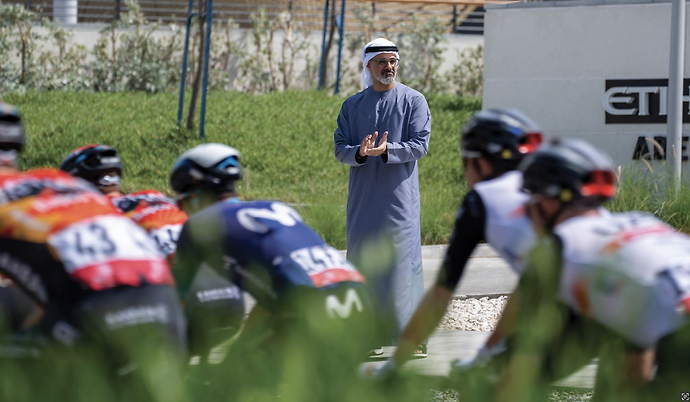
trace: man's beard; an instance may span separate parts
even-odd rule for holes
[[[396,75],[397,75],[395,72],[389,71],[389,74],[385,74],[383,71],[380,77],[375,77],[377,81],[385,85],[390,85],[394,83],[396,79]],[[386,76],[383,75],[388,75]]]

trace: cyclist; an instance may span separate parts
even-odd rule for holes
[[[224,275],[255,298],[256,303],[230,352],[233,357],[228,360],[239,373],[236,377],[228,374],[221,379],[230,389],[233,382],[238,391],[252,388],[251,384],[275,384],[278,377],[289,382],[295,392],[311,391],[299,399],[330,400],[346,396],[350,391],[342,380],[354,376],[356,363],[371,349],[368,332],[373,325],[369,306],[363,292],[363,276],[339,252],[324,242],[291,207],[276,201],[239,202],[234,185],[242,176],[239,151],[226,145],[211,143],[198,146],[182,154],[172,168],[171,185],[180,206],[190,217],[180,235],[173,271],[183,300],[188,297],[191,280],[199,267],[207,266]],[[323,377],[341,380],[327,386],[316,385]]]
[[[461,141],[461,150],[465,177],[471,189],[467,194],[458,212],[449,247],[435,286],[429,290],[401,336],[394,356],[383,365],[370,364],[362,368],[364,377],[383,377],[396,370],[412,355],[417,345],[434,331],[441,320],[453,295],[453,291],[461,279],[465,267],[476,245],[483,240],[489,242],[493,247],[516,272],[520,273],[524,255],[532,243],[534,235],[523,208],[526,197],[520,190],[523,175],[516,169],[523,157],[536,149],[542,141],[541,131],[531,119],[515,109],[492,109],[478,112],[464,125]],[[503,319],[495,332],[478,354],[478,359],[486,360],[490,355],[502,351]]]
[[[526,207],[535,230],[542,236],[530,256],[527,270],[520,283],[520,303],[514,337],[514,350],[507,371],[497,387],[497,400],[531,400],[552,380],[570,374],[598,354],[600,361],[595,397],[604,400],[664,400],[678,397],[690,378],[690,238],[676,231],[653,216],[638,212],[602,214],[600,204],[616,195],[615,176],[608,155],[582,140],[562,140],[552,142],[526,159],[521,167],[524,177],[523,189],[530,195]],[[655,346],[658,365],[655,379],[651,383]]]
[[[178,237],[187,215],[179,209],[174,201],[160,192],[153,190],[144,190],[122,195],[120,183],[123,167],[118,152],[112,147],[100,144],[91,144],[74,149],[61,163],[60,168],[74,176],[82,178],[93,184],[112,201],[113,205],[147,231],[166,256],[168,263],[172,265]],[[203,269],[196,275],[192,288],[192,296],[185,307],[188,320],[189,350],[193,360],[198,360],[194,356],[207,356],[211,349],[236,334],[242,323],[245,311],[244,300],[241,291],[227,280],[207,269]]]
[[[34,325],[42,313],[35,303],[9,279],[4,277],[0,273],[0,335],[11,335],[27,329]],[[17,163],[18,150],[24,147],[23,125],[17,109],[6,103],[0,102],[0,143],[13,143],[17,145],[0,147],[0,170],[14,170]]]
[[[104,366],[109,379],[114,381],[119,369],[122,381],[136,388],[116,388],[124,395],[145,390],[151,399],[161,399],[162,395],[152,388],[158,374],[176,382],[170,387],[179,391],[179,376],[173,366],[164,373],[154,373],[149,369],[163,358],[167,361],[183,354],[185,346],[184,318],[173,286],[174,282],[164,258],[144,231],[114,208],[109,200],[84,181],[57,170],[39,169],[21,173],[16,169],[17,157],[24,147],[24,136],[21,129],[6,130],[3,126],[0,144],[0,272],[11,280],[45,311],[39,327],[55,341],[47,352],[59,354],[61,350]],[[79,367],[65,365],[71,358],[50,360],[53,369],[79,370]],[[83,370],[85,375],[91,375],[88,370],[99,369],[98,364]]]

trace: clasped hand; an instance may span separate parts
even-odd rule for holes
[[[360,156],[378,156],[382,154],[387,152],[387,139],[388,131],[384,132],[379,142],[379,146],[376,148],[376,140],[378,136],[377,130],[373,135],[369,135],[364,138],[361,143],[358,152]]]

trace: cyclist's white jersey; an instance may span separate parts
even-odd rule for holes
[[[485,238],[490,244],[511,267],[514,271],[521,275],[524,270],[524,260],[527,253],[534,243],[535,235],[530,221],[526,215],[524,205],[528,199],[527,195],[520,190],[522,185],[523,179],[522,173],[518,171],[509,171],[494,179],[477,183],[473,188],[479,195],[484,206],[485,212]]]
[[[672,332],[688,320],[687,311],[682,307],[690,302],[690,237],[680,233],[651,215],[637,212],[611,214],[595,217],[578,217],[569,219],[556,226],[555,233],[562,242],[562,271],[560,280],[559,299],[578,313],[592,318],[640,347],[650,348],[662,337]]]

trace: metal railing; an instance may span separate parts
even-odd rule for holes
[[[439,5],[403,5],[392,3],[381,3],[371,7],[378,20],[377,24],[382,31],[397,32],[402,23],[412,21],[413,15],[420,21],[436,17],[447,27],[449,32],[453,32],[483,34],[484,8],[473,6]],[[324,5],[322,0],[260,0],[261,4],[214,0],[213,16],[216,21],[231,18],[242,27],[249,27],[252,23],[250,16],[262,8],[269,17],[276,17],[289,12],[292,20],[311,29],[322,29]],[[78,23],[107,22],[119,19],[129,10],[123,0],[78,0]],[[184,0],[140,0],[139,4],[147,20],[167,22],[185,23],[188,3]],[[30,8],[38,8],[41,16],[52,18],[54,9],[53,0],[10,0],[5,3],[23,4]],[[353,7],[368,3],[349,3],[345,18],[345,31],[361,31],[365,27],[354,14]]]

